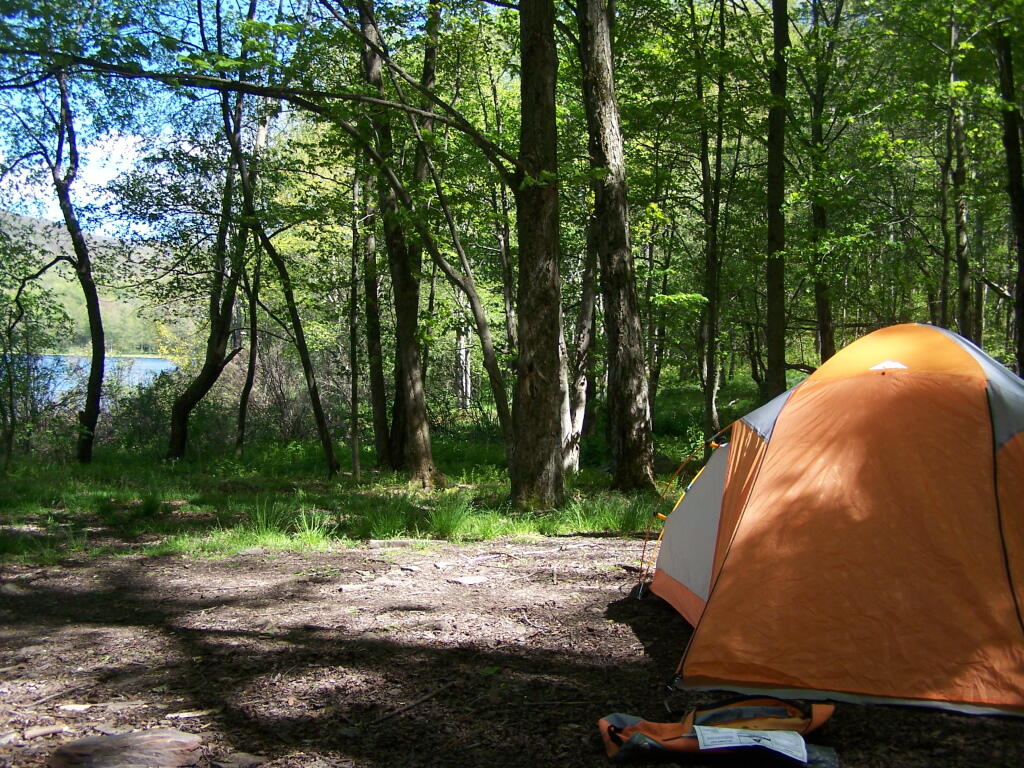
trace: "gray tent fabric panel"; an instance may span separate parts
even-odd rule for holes
[[[728,465],[729,445],[725,444],[713,453],[704,470],[691,486],[682,500],[668,517],[656,567],[682,584],[703,600],[708,599],[719,522],[726,469]]]
[[[1024,381],[1010,370],[988,355],[972,342],[946,329],[933,326],[929,326],[951,338],[976,360],[988,379],[988,389],[995,444],[997,450],[1017,434],[1024,430]]]
[[[757,432],[765,441],[769,441],[776,421],[780,412],[796,387],[793,387],[780,394],[766,404],[744,416],[741,420]]]

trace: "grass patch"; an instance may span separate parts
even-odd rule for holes
[[[603,493],[590,496],[576,496],[562,508],[540,514],[536,520],[537,531],[546,536],[580,533],[603,533],[623,535],[632,535],[645,531],[649,525],[656,527],[661,525],[654,516],[659,507],[655,498],[648,495],[636,496],[608,493]]]
[[[432,537],[454,541],[460,541],[467,538],[469,523],[473,516],[472,497],[467,493],[461,491],[443,495],[428,512],[425,521],[427,530]]]
[[[243,460],[223,457],[164,462],[155,455],[104,448],[97,450],[92,465],[41,461],[20,463],[4,480],[4,492],[0,494],[0,561],[55,563],[73,554],[146,553],[157,555],[228,556],[244,549],[289,550],[322,549],[356,540],[404,537],[474,542],[503,536],[560,535],[579,533],[633,533],[645,527],[653,500],[607,492],[608,474],[593,465],[567,479],[568,501],[562,508],[541,513],[514,511],[509,504],[509,485],[500,439],[461,434],[449,436],[437,449],[438,463],[457,487],[426,493],[412,489],[402,474],[366,471],[359,486],[349,477],[325,479],[316,443],[254,447]]]

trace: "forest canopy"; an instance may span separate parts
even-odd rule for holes
[[[0,450],[5,468],[36,444],[45,419],[71,420],[61,432],[84,463],[105,433],[154,446],[172,460],[201,449],[241,455],[252,440],[318,440],[327,473],[339,471],[338,441],[347,441],[356,473],[362,437],[378,465],[403,470],[425,488],[444,482],[431,437],[455,424],[474,424],[503,446],[515,505],[548,508],[564,502],[565,478],[589,460],[607,466],[615,489],[650,488],[657,451],[668,452],[678,393],[698,392],[699,416],[683,442],[695,449],[725,426],[739,397],[720,405],[723,386],[751,393],[745,405],[774,396],[857,337],[883,325],[917,321],[951,328],[1018,372],[1024,369],[1024,183],[1021,166],[1024,5],[1020,0],[653,0],[346,2],[335,0],[69,3],[64,0],[3,0],[0,33],[0,207],[12,213],[0,219]],[[136,332],[181,364],[178,374],[132,396],[105,397],[104,379],[114,296],[146,318]],[[72,322],[49,273],[74,286],[90,365],[65,413],[46,410],[34,356],[63,349]],[[39,215],[44,199],[60,215],[61,248],[47,247],[19,215]],[[89,170],[105,160],[119,165],[112,179],[92,184]]]

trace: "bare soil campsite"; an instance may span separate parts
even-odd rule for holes
[[[84,558],[51,565],[6,565],[0,585],[0,767],[42,768],[61,745],[83,738],[172,729],[199,737],[191,762],[203,768],[263,765],[269,768],[329,768],[609,766],[596,729],[597,718],[618,711],[664,722],[722,696],[666,690],[690,632],[681,617],[658,598],[634,599],[641,540],[578,536],[500,539],[470,544],[376,541],[324,552],[278,553],[258,549],[216,559],[132,555]],[[844,767],[1016,767],[1024,764],[1024,720],[1006,717],[973,717],[919,709],[846,705],[809,741],[835,749]],[[766,765],[766,753],[748,752],[731,757],[686,759],[685,765]]]

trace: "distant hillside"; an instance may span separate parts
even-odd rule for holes
[[[138,299],[107,285],[110,276],[126,265],[137,246],[110,238],[86,234],[99,285],[102,311],[108,350],[113,354],[158,354],[163,343],[161,329],[164,324],[157,320],[158,311],[149,309]],[[40,251],[40,262],[45,262],[63,253],[72,253],[71,241],[63,222],[53,222],[0,210],[0,229],[16,241],[25,242]],[[74,324],[74,333],[67,346],[67,350],[80,350],[89,347],[88,323],[85,305],[76,279],[69,265],[61,264],[48,272],[40,281],[58,297]]]

